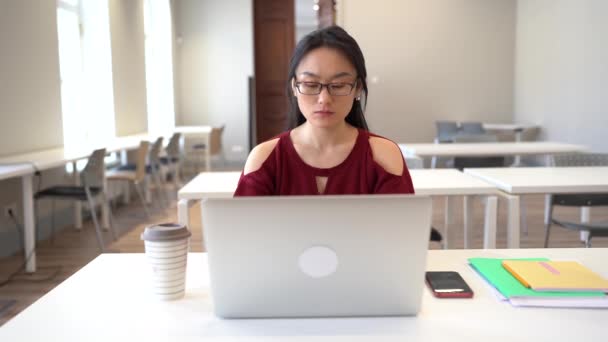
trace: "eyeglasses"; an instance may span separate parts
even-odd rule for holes
[[[322,91],[323,87],[326,87],[330,95],[335,96],[346,96],[350,94],[355,86],[357,82],[356,81],[352,83],[331,83],[325,84],[317,82],[295,82],[295,85],[299,92],[304,95],[319,95]]]

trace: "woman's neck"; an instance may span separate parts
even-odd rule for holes
[[[315,149],[323,151],[321,150],[331,149],[336,146],[349,143],[356,134],[356,128],[344,122],[343,124],[329,128],[323,128],[315,127],[306,122],[298,128],[297,135],[300,139],[299,143],[304,143]]]

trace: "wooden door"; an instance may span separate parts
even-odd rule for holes
[[[288,102],[285,88],[287,80],[288,65],[295,43],[295,9],[293,0],[253,0],[254,21],[255,94],[255,124],[256,142],[260,143],[269,139],[282,132],[287,128],[288,120],[287,116]]]

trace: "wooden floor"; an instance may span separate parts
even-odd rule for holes
[[[100,254],[92,223],[86,221],[82,230],[68,228],[57,234],[53,245],[48,240],[38,244],[37,254],[39,271],[32,275],[20,274],[10,283],[0,288],[0,308],[2,302],[15,299],[16,303],[0,314],[0,326],[6,322],[51,290]],[[114,211],[115,225],[119,232],[119,239],[113,243],[108,232],[104,232],[104,238],[107,242],[107,248],[109,253],[123,253],[144,252],[143,243],[140,239],[140,234],[147,225],[165,222],[176,222],[177,211],[174,193],[171,205],[163,209],[157,208],[151,219],[146,219],[141,206],[135,201],[128,205],[120,207]],[[522,234],[521,244],[523,248],[543,247],[543,218],[544,196],[526,196],[528,234]],[[577,234],[557,227],[552,230],[551,247],[582,247]],[[202,251],[202,232],[199,205],[191,207],[192,251]],[[450,248],[463,248],[462,215],[458,215],[450,228],[449,237]],[[0,259],[0,283],[14,270],[22,265],[22,254]],[[506,248],[506,208],[504,203],[499,203],[497,248]],[[481,204],[476,204],[472,248],[482,248],[482,211]],[[434,213],[433,225],[443,232],[444,198],[435,198],[433,206]],[[561,217],[576,221],[580,214],[576,209],[558,208],[555,213]],[[592,212],[593,219],[608,219],[608,210],[599,207]],[[593,242],[593,247],[608,247],[608,238],[596,238]],[[458,201],[454,212],[461,213],[461,201]],[[57,272],[56,276],[49,280],[44,279]],[[439,248],[437,244],[431,243],[430,248]]]

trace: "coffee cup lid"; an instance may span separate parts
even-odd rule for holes
[[[190,237],[191,233],[185,225],[178,224],[174,223],[164,223],[146,227],[144,231],[141,235],[141,239],[147,241],[172,241],[184,239]]]

